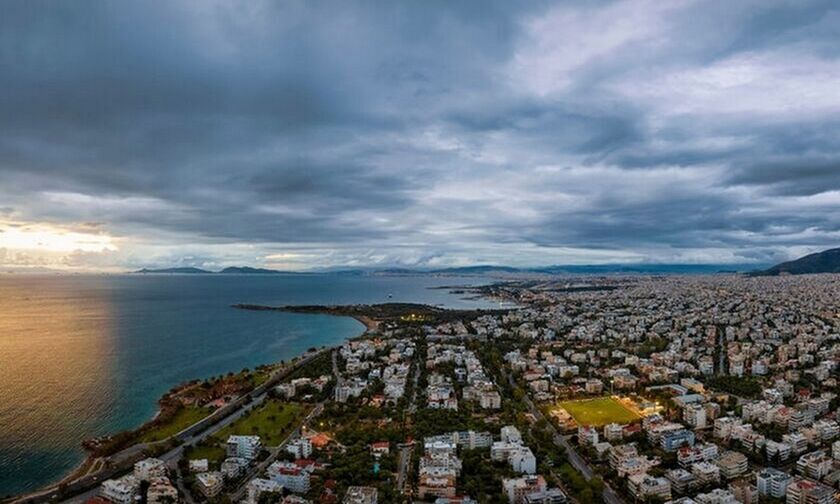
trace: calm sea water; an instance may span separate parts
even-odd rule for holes
[[[154,416],[157,398],[172,386],[189,379],[207,377],[292,357],[314,346],[331,345],[363,333],[364,327],[352,318],[272,312],[253,312],[229,308],[232,303],[245,302],[271,304],[341,304],[397,301],[418,302],[456,307],[490,306],[487,302],[464,299],[434,286],[476,284],[477,279],[408,277],[364,277],[333,275],[190,275],[40,276],[0,275],[0,496],[32,490],[59,479],[82,460],[81,440],[94,436],[135,427]]]

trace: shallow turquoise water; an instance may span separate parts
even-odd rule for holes
[[[476,283],[475,279],[325,275],[198,275],[36,276],[0,275],[0,496],[34,489],[59,478],[83,459],[80,443],[86,438],[137,426],[155,414],[157,397],[173,386],[188,379],[207,377],[292,357],[314,346],[333,345],[363,332],[363,326],[354,319],[321,315],[245,311],[229,308],[232,303],[245,302],[271,304],[342,304],[399,301],[441,304],[453,307],[490,306],[483,301],[470,301],[431,286]]]

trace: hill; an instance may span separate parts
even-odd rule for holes
[[[766,276],[785,274],[797,275],[802,274],[829,273],[840,273],[840,248],[836,248],[817,253],[807,255],[798,259],[778,264],[766,270],[761,271],[755,274]]]
[[[192,267],[172,267],[174,268],[152,269],[144,268],[140,270],[136,271],[136,273],[140,273],[159,274],[163,273],[174,274],[207,274],[212,272],[198,268]]]
[[[281,271],[263,268],[258,268],[243,266],[245,267],[228,267],[223,269],[218,273],[227,274],[279,274],[283,273]]]

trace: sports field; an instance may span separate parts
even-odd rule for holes
[[[602,426],[611,423],[627,424],[641,417],[623,405],[617,400],[610,397],[599,397],[601,398],[569,401],[564,401],[559,404],[564,409],[574,418],[578,425],[597,426]]]

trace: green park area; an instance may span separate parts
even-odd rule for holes
[[[234,422],[195,446],[185,449],[185,458],[190,459],[197,459],[206,458],[217,466],[225,457],[225,445],[227,438],[231,435],[255,435],[260,436],[263,447],[272,447],[280,445],[298,426],[310,409],[306,406],[301,404],[269,399],[259,406],[250,411]]]
[[[277,446],[297,427],[297,423],[304,418],[308,410],[302,404],[284,402],[277,400],[267,400],[267,401],[220,431],[214,436],[223,442],[229,435],[260,435],[262,445],[270,447]]]
[[[178,433],[209,415],[212,411],[212,409],[194,406],[180,408],[168,421],[155,426],[144,433],[138,442],[153,442],[163,440]]]
[[[639,415],[629,409],[616,399],[609,397],[599,397],[601,398],[579,400],[565,401],[561,402],[560,406],[568,412],[574,419],[578,425],[594,426],[599,427],[611,423],[627,424],[639,419]]]

